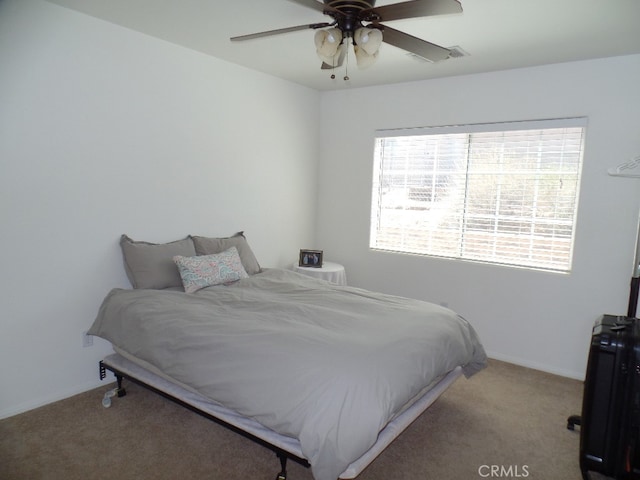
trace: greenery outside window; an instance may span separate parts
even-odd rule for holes
[[[371,249],[461,259],[564,272],[570,272],[571,268],[586,122],[585,118],[378,131],[375,142],[370,244]]]

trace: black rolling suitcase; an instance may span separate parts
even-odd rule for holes
[[[623,316],[604,315],[594,324],[584,387],[582,413],[581,417],[570,417],[569,428],[573,428],[572,423],[580,424],[580,466],[584,480],[590,479],[589,472],[595,472],[617,479],[640,479],[640,320]]]

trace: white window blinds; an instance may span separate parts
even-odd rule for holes
[[[377,132],[375,147],[370,247],[374,249],[463,259],[566,272],[571,269],[571,265],[586,118],[492,124]]]

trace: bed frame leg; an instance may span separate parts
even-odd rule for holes
[[[126,391],[124,387],[122,387],[123,376],[119,375],[116,374],[117,386],[117,395],[120,399],[120,397],[124,397],[126,395]]]
[[[276,480],[286,480],[286,470],[287,456],[281,452],[276,452],[281,464],[281,472],[277,475]]]
[[[117,387],[116,391],[118,397],[124,397],[126,394],[126,390],[122,386],[123,376],[117,373],[109,368],[114,374],[116,378],[117,383]],[[100,380],[104,380],[106,377],[106,372],[107,368],[101,360],[99,363],[99,372]]]

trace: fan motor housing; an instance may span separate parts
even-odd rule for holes
[[[325,4],[340,11],[344,13],[357,13],[363,10],[373,8],[375,5],[375,0],[324,0]]]
[[[358,10],[363,10],[367,8],[373,8],[376,3],[376,0],[324,0],[325,5],[341,10],[346,7],[351,8]]]
[[[323,0],[326,5],[336,10],[340,13],[330,11],[326,13],[335,19],[341,31],[348,36],[352,36],[356,29],[362,26],[361,19],[361,12],[373,8],[375,4],[375,0]]]

